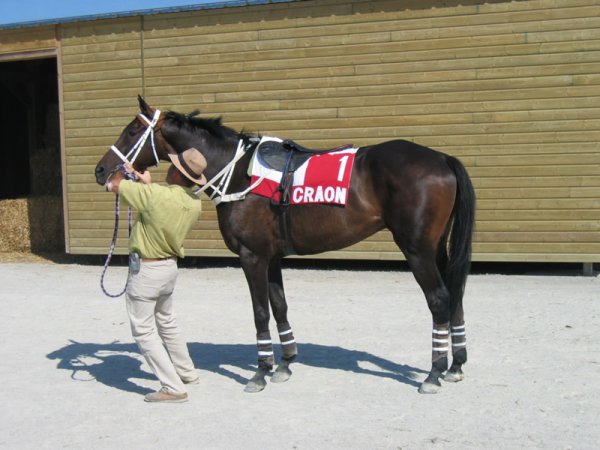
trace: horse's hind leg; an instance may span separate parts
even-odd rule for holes
[[[457,305],[452,305],[451,320],[451,334],[453,359],[450,368],[444,377],[444,380],[450,382],[456,382],[461,381],[465,378],[461,367],[467,360],[466,337],[466,332],[462,302],[462,298]]]
[[[452,347],[452,363],[449,369],[444,376],[444,381],[451,382],[463,381],[464,377],[462,370],[462,366],[467,360],[466,337],[466,332],[462,299],[459,290],[451,288],[452,281],[447,273],[448,261],[448,255],[446,247],[447,235],[441,239],[438,249],[437,265],[446,285],[450,291],[451,298],[450,301],[450,331]]]
[[[436,263],[435,250],[415,252],[405,251],[405,255],[416,280],[424,292],[433,320],[432,343],[432,367],[426,379],[419,388],[419,393],[436,393],[441,386],[439,379],[448,368],[448,344],[449,340],[450,298],[449,292],[444,284]]]
[[[269,264],[269,299],[272,311],[277,324],[277,328],[280,340],[282,352],[282,358],[271,380],[274,382],[283,382],[288,380],[292,373],[289,367],[290,363],[296,358],[298,352],[293,332],[287,318],[287,311],[288,309],[283,284],[280,260],[276,259]]]

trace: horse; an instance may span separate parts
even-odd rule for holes
[[[237,255],[248,284],[253,308],[258,356],[257,370],[245,387],[245,392],[259,392],[266,386],[265,376],[270,374],[272,383],[286,381],[291,375],[290,364],[298,355],[298,347],[289,321],[281,268],[282,259],[290,254],[307,255],[344,248],[363,240],[382,229],[390,231],[423,293],[432,317],[432,346],[431,369],[419,388],[419,393],[438,393],[442,381],[457,382],[464,379],[462,367],[467,360],[463,297],[470,266],[476,200],[473,185],[463,164],[453,156],[404,140],[394,140],[361,147],[356,150],[345,206],[325,204],[277,205],[271,199],[253,193],[248,168],[260,136],[234,130],[222,124],[222,118],[198,118],[199,111],[186,114],[171,111],[163,112],[151,106],[138,95],[140,112],[125,128],[116,142],[99,161],[95,169],[96,182],[101,185],[128,160],[139,172],[191,147],[198,149],[207,160],[205,175],[209,181],[201,190],[220,200],[216,206],[219,228],[227,248]],[[269,324],[271,310],[275,320],[281,346],[281,359],[274,373],[274,353]],[[450,347],[452,351],[452,362],[449,368]]]

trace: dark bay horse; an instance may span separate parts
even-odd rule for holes
[[[269,329],[270,310],[275,318],[282,348],[282,359],[271,381],[285,381],[291,374],[287,365],[297,356],[297,347],[287,315],[288,310],[282,280],[281,259],[292,251],[296,254],[304,255],[339,249],[354,244],[385,228],[390,230],[424,294],[433,319],[432,348],[432,369],[418,390],[423,393],[436,393],[441,385],[440,378],[451,382],[463,380],[462,366],[467,360],[465,329],[462,300],[470,264],[475,208],[475,196],[471,181],[463,165],[455,157],[403,140],[394,140],[360,148],[356,151],[346,206],[316,204],[287,206],[288,233],[282,232],[280,206],[274,206],[269,198],[248,193],[236,201],[223,201],[217,205],[219,227],[228,248],[238,255],[250,289],[257,335],[258,369],[245,391],[256,392],[265,388],[265,377],[274,366],[273,346]],[[205,193],[226,197],[222,183],[217,187],[215,180],[228,178],[226,189],[230,193],[245,192],[252,182],[247,172],[256,143],[255,136],[235,131],[221,124],[221,119],[205,119],[170,111],[165,113],[150,107],[140,96],[140,114],[126,127],[113,147],[99,161],[95,170],[96,182],[103,186],[125,157],[134,154],[134,166],[138,171],[168,158],[166,154],[179,153],[191,147],[201,150],[208,163],[205,174],[209,182]],[[449,348],[452,348],[452,365],[448,368]]]

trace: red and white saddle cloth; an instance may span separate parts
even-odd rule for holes
[[[290,204],[332,204],[345,205],[348,198],[348,189],[351,178],[355,155],[358,148],[347,148],[342,150],[321,154],[316,154],[311,157],[293,173],[293,181],[290,194]],[[275,202],[279,202],[281,193],[277,191],[282,177],[282,172],[271,168],[262,163],[256,151],[248,169],[252,185],[258,183],[250,192],[270,198]],[[273,137],[263,137],[261,143],[267,140],[282,141]]]

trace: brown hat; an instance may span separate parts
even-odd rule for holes
[[[179,154],[169,154],[170,159],[177,169],[190,180],[199,185],[203,185],[207,183],[207,179],[203,174],[203,172],[207,166],[207,161],[200,151],[194,148],[190,148]]]

